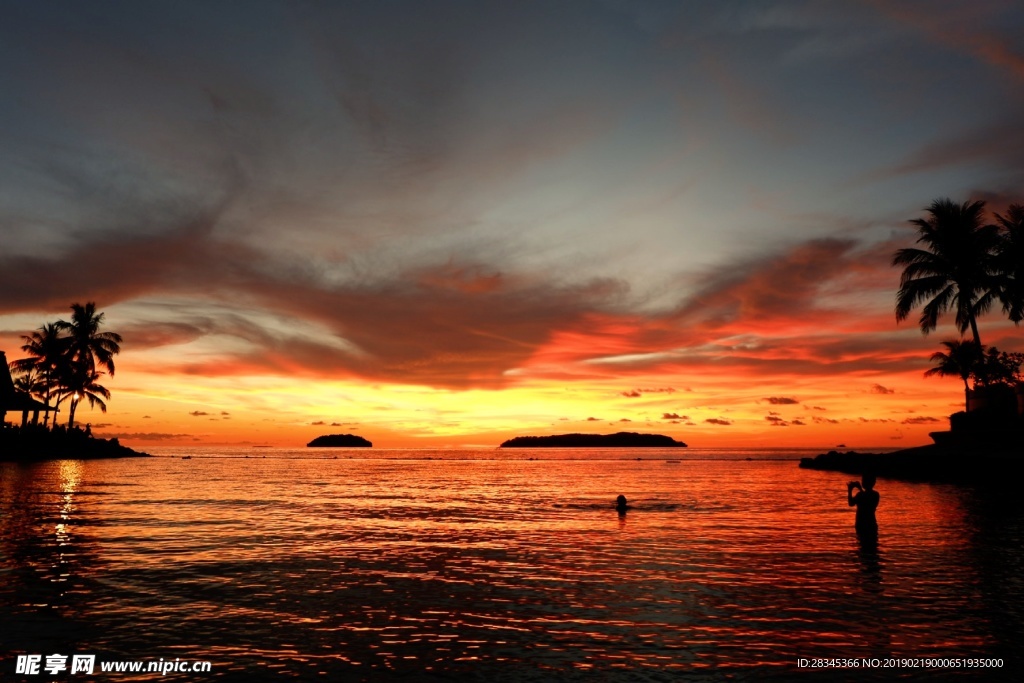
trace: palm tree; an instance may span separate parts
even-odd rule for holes
[[[70,323],[62,320],[55,324],[68,335],[68,343],[67,356],[71,364],[78,369],[84,369],[83,374],[88,375],[95,372],[98,365],[104,368],[113,377],[115,370],[113,356],[120,352],[121,335],[111,332],[99,332],[105,314],[96,312],[95,302],[90,302],[83,306],[78,303],[72,304],[72,318]]]
[[[953,376],[960,377],[964,383],[965,393],[965,410],[967,409],[968,381],[975,373],[983,359],[983,351],[981,346],[972,340],[946,340],[941,343],[947,348],[948,354],[941,351],[934,352],[930,359],[936,366],[926,371],[924,376]]]
[[[895,308],[897,321],[903,321],[918,304],[924,303],[919,321],[922,332],[926,334],[937,327],[937,318],[951,308],[955,310],[958,329],[962,333],[970,327],[975,344],[981,345],[976,318],[988,310],[998,293],[993,274],[995,268],[994,257],[998,233],[996,226],[983,224],[984,201],[957,203],[947,199],[934,200],[927,209],[928,217],[910,220],[919,229],[917,242],[926,248],[903,248],[895,253],[892,264],[904,266]]]
[[[13,378],[13,384],[15,389],[35,396],[41,396],[45,395],[45,386],[42,378],[36,371],[35,366],[26,371],[19,371]]]
[[[1024,205],[1014,204],[1009,206],[1006,215],[994,214],[1001,231],[996,257],[1001,284],[999,296],[1003,306],[1003,310],[1013,322],[1019,324],[1024,318]]]
[[[34,371],[39,375],[44,386],[43,397],[48,407],[57,385],[57,379],[68,349],[67,338],[62,335],[61,328],[58,323],[47,323],[29,336],[21,336],[26,343],[20,348],[29,356],[11,363],[11,368],[20,373],[28,373]],[[48,424],[49,410],[44,417],[44,425]]]
[[[99,407],[103,413],[107,412],[105,400],[110,400],[110,391],[96,382],[104,373],[93,370],[83,372],[84,367],[78,367],[72,367],[70,374],[63,377],[61,383],[65,398],[70,398],[70,405],[67,426],[70,430],[74,426],[75,414],[78,405],[83,398],[88,400],[90,407]]]

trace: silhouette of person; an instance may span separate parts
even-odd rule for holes
[[[627,500],[625,496],[620,494],[616,500],[615,508],[620,514],[624,514],[628,508]]]
[[[873,489],[876,482],[875,474],[865,472],[862,476],[862,482],[852,481],[848,483],[848,503],[851,507],[856,506],[855,528],[858,535],[863,538],[877,538],[878,527],[875,515],[880,499],[880,494]],[[860,490],[856,495],[852,492],[855,488]]]

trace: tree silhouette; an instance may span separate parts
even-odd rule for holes
[[[965,393],[965,411],[967,407],[967,395],[969,390],[968,381],[975,373],[984,359],[982,347],[974,341],[968,340],[948,340],[941,342],[948,352],[936,351],[929,359],[937,365],[924,373],[926,377],[933,376],[951,376],[960,377],[964,383]]]
[[[1019,324],[1024,318],[1024,205],[1014,204],[1009,206],[1006,215],[995,214],[997,225],[1002,229],[996,252],[996,260],[999,276],[999,296],[1003,306],[1003,310],[1014,323]]]
[[[110,400],[110,391],[96,382],[104,373],[96,371],[85,371],[85,367],[77,367],[71,366],[70,374],[62,379],[62,390],[66,397],[70,398],[69,416],[67,426],[71,429],[74,425],[76,410],[81,400],[86,399],[91,407],[99,407],[103,413],[107,412],[105,400]]]
[[[43,381],[34,368],[25,371],[21,371],[12,377],[14,389],[24,392],[34,396],[43,396],[45,393],[45,386]]]
[[[109,391],[96,382],[106,372],[113,376],[115,369],[113,357],[120,352],[121,336],[117,333],[100,331],[105,314],[96,311],[96,303],[72,304],[71,322],[62,320],[44,325],[30,335],[21,337],[27,342],[20,348],[29,356],[10,364],[12,369],[22,374],[35,373],[41,378],[46,404],[50,405],[51,398],[56,398],[55,407],[70,399],[70,407],[68,425],[73,427],[75,410],[83,397],[89,401],[90,406],[98,406],[105,412],[105,399],[109,399]],[[47,413],[44,424],[48,423],[49,413]]]
[[[11,368],[22,374],[36,372],[44,386],[42,393],[46,406],[50,406],[50,401],[58,387],[58,378],[66,361],[68,341],[62,334],[62,329],[58,323],[47,323],[28,336],[21,336],[26,343],[20,349],[29,356],[11,363]],[[44,425],[48,424],[50,411],[46,411],[44,418]]]
[[[926,209],[929,217],[910,220],[919,229],[917,242],[925,248],[906,248],[896,251],[892,264],[904,266],[895,308],[897,322],[906,319],[912,310],[923,303],[919,324],[924,334],[936,328],[938,317],[952,308],[959,331],[963,333],[970,327],[975,344],[982,345],[975,319],[989,309],[998,294],[994,273],[998,230],[995,225],[983,225],[984,201],[957,203],[947,199],[937,199]]]
[[[95,303],[89,302],[83,306],[78,303],[72,304],[72,322],[59,321],[55,324],[68,335],[68,343],[67,356],[71,365],[77,370],[86,369],[86,375],[94,374],[98,366],[105,368],[112,377],[115,371],[113,356],[120,352],[121,336],[114,332],[99,332],[104,317],[104,313],[97,313]]]

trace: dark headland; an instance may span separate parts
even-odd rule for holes
[[[500,444],[500,448],[572,448],[639,447],[662,448],[685,448],[687,444],[675,440],[668,436],[657,434],[644,434],[632,432],[620,432],[612,434],[584,434],[578,433],[544,436],[521,436],[512,438]]]
[[[872,472],[879,476],[921,481],[960,483],[1006,480],[1015,481],[1017,472],[1024,460],[1024,417],[1008,410],[993,414],[981,409],[951,415],[951,430],[931,433],[932,444],[882,454],[832,451],[810,458],[802,458],[800,468],[842,472],[849,474]]]
[[[73,459],[78,460],[133,457],[152,457],[148,454],[136,451],[120,444],[117,438],[105,439],[92,436],[83,430],[75,428],[67,429],[62,426],[53,430],[37,425],[27,425],[23,427],[8,427],[0,430],[0,461],[10,461],[27,462],[60,459]]]
[[[346,448],[361,447],[367,448],[372,447],[372,443],[363,437],[351,434],[334,434],[332,435],[324,435],[317,437],[307,444],[307,447],[342,447]]]

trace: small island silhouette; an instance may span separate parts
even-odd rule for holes
[[[306,447],[343,447],[347,448],[358,447],[372,447],[372,443],[363,437],[351,434],[335,434],[331,435],[324,435],[317,437],[308,443]]]
[[[633,432],[619,432],[612,434],[588,434],[578,433],[544,436],[519,436],[505,441],[498,447],[505,448],[562,448],[621,447],[684,448],[687,444],[675,440],[668,436],[657,434],[645,434]]]

